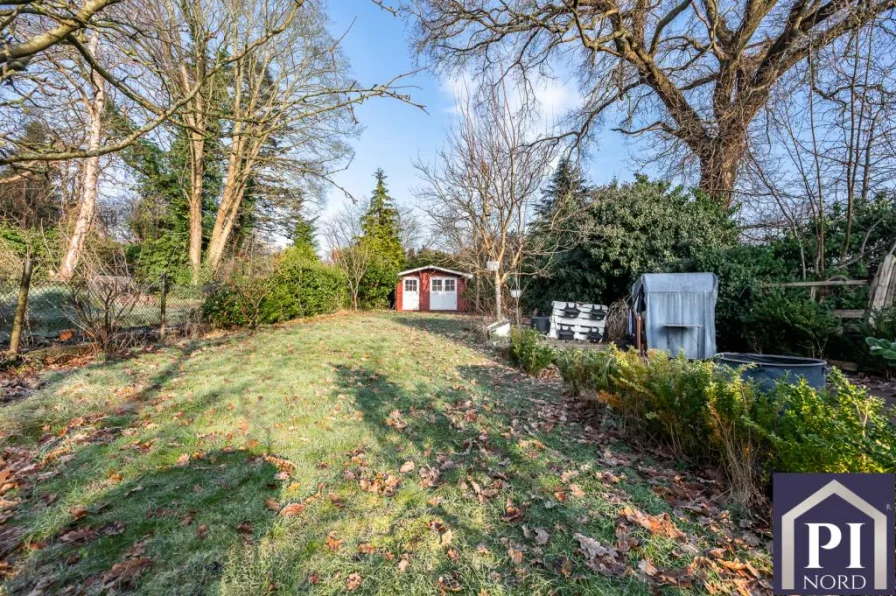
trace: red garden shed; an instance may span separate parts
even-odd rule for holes
[[[464,298],[467,282],[472,276],[469,274],[431,265],[408,270],[399,273],[399,281],[396,288],[396,311],[419,311],[466,312],[466,305]]]

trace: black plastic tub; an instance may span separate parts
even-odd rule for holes
[[[534,329],[540,333],[547,335],[550,330],[550,317],[544,316],[536,316],[531,318],[531,325]]]
[[[824,360],[798,357],[744,353],[719,353],[713,358],[717,362],[735,368],[749,366],[741,373],[744,379],[755,381],[763,391],[769,391],[774,389],[776,382],[783,381],[796,384],[803,378],[812,388],[821,389],[825,387],[828,367]]]

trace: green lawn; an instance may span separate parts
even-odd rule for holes
[[[121,362],[95,365],[65,374],[49,373],[41,391],[0,411],[3,454],[0,548],[7,593],[99,592],[134,589],[147,593],[354,593],[609,594],[768,592],[768,535],[716,507],[718,487],[618,442],[608,422],[564,395],[556,382],[532,380],[505,366],[464,331],[463,320],[448,316],[371,313],[348,315],[177,345]]]

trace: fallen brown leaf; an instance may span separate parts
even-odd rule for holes
[[[329,532],[326,538],[326,545],[330,550],[335,551],[339,550],[343,541],[333,532]]]
[[[109,570],[102,575],[103,587],[107,589],[113,588],[132,587],[134,581],[139,575],[153,564],[152,560],[146,557],[138,557],[117,563]]]
[[[280,515],[286,517],[291,517],[296,516],[302,513],[305,509],[305,505],[301,503],[291,503],[283,507],[280,511]]]
[[[655,576],[658,572],[658,571],[654,564],[648,559],[642,559],[638,565],[638,569],[648,576],[651,577]]]
[[[650,531],[651,533],[664,536],[678,540],[684,540],[686,536],[675,524],[667,513],[656,515],[649,515],[630,507],[625,507],[620,511],[620,515],[624,518],[637,524]]]

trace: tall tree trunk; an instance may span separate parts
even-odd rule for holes
[[[87,237],[95,221],[99,170],[99,156],[84,159],[81,197],[78,207],[78,213],[74,229],[70,238],[67,250],[56,276],[60,280],[67,281],[71,279],[79,261]],[[104,79],[95,70],[91,75],[91,81],[94,88],[94,96],[86,106],[90,121],[88,133],[87,147],[90,152],[99,149],[102,138],[102,118],[105,102]],[[91,53],[96,56],[100,38],[94,31],[89,44]]]
[[[208,248],[207,259],[207,264],[212,275],[216,275],[222,261],[225,249],[238,214],[245,187],[245,172],[251,171],[251,164],[245,155],[244,147],[246,140],[237,127],[229,154],[227,171],[221,199]]]
[[[203,211],[202,213],[204,174],[204,138],[196,139],[197,133],[191,133],[191,155],[189,205],[189,257],[192,269],[192,285],[198,285],[200,276],[202,253]]]
[[[726,208],[731,205],[739,165],[746,147],[744,134],[723,136],[705,142],[705,148],[699,152],[700,180],[699,186],[702,191],[719,201]]]
[[[202,255],[202,228],[203,218],[202,207],[204,191],[205,159],[205,147],[207,130],[208,114],[206,107],[206,94],[200,93],[189,104],[190,109],[184,116],[184,122],[189,128],[190,186],[188,196],[189,218],[189,256],[192,272],[192,285],[198,285],[200,276]],[[184,90],[190,89],[191,84],[197,84],[192,81],[186,65],[181,65],[180,71],[181,83]],[[197,79],[205,78],[205,70],[204,55],[199,61]]]

